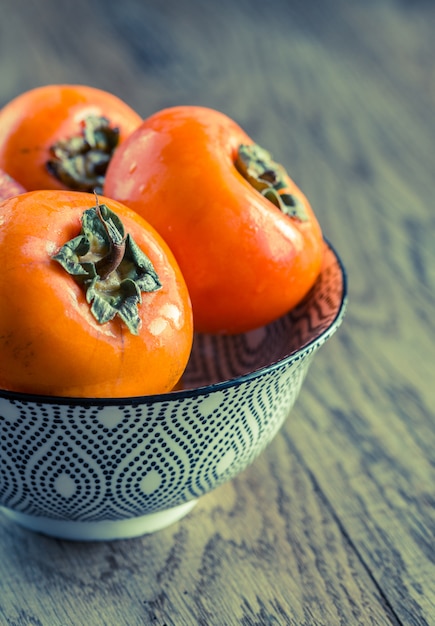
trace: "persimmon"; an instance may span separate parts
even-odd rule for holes
[[[183,273],[191,296],[195,329],[200,332],[239,333],[266,324],[295,306],[310,290],[320,271],[323,244],[321,229],[309,201],[283,167],[274,161],[270,153],[258,146],[236,122],[221,112],[198,106],[178,106],[158,111],[143,122],[116,151],[106,173],[104,193],[133,208],[157,229],[172,249]]]
[[[22,93],[6,104],[0,112],[0,167],[27,190],[48,189],[69,189],[92,192],[101,192],[105,172],[114,150],[142,121],[141,116],[122,100],[113,94],[87,85],[54,84],[41,86]]]
[[[84,192],[53,190],[43,190],[25,193],[0,203],[0,359],[0,387],[7,390],[45,395],[87,397],[117,397],[146,395],[171,391],[181,377],[189,358],[193,335],[192,314],[189,296],[182,274],[170,250],[159,234],[137,214],[116,201]]]
[[[1,201],[19,194],[23,193],[27,190],[11,177],[7,173],[0,169],[0,201]]]

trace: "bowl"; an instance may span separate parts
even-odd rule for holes
[[[341,325],[346,305],[346,277],[341,261],[330,244],[325,241],[323,266],[314,287],[300,305],[273,323],[249,333],[231,336],[199,334],[195,336],[191,357],[182,382],[182,389],[161,395],[111,399],[60,398],[0,391],[0,506],[3,513],[22,526],[49,536],[72,540],[114,540],[155,532],[177,521],[189,512],[201,496],[230,480],[248,466],[272,440],[290,413],[314,355]]]

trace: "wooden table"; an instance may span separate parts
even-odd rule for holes
[[[168,529],[142,538],[104,543],[72,543],[50,539],[21,529],[0,514],[0,624],[10,626],[264,625],[331,626],[336,625],[435,624],[435,379],[434,375],[435,301],[435,114],[435,4],[421,0],[380,0],[376,2],[255,0],[185,1],[47,0],[43,3],[2,0],[0,76],[0,106],[22,91],[49,82],[87,83],[118,94],[144,116],[171,104],[201,104],[221,110],[238,121],[258,143],[269,149],[285,166],[310,199],[326,235],[338,250],[348,272],[349,308],[342,328],[316,357],[295,408],[272,443],[251,466],[231,482],[202,498],[189,516]]]

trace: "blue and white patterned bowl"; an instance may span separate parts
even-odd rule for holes
[[[274,437],[292,408],[314,354],[336,331],[343,318],[346,302],[346,281],[342,264],[333,249],[325,242],[324,261],[320,277],[304,302],[274,323],[243,335],[231,336],[197,335],[195,339],[191,358],[183,380],[183,390],[161,395],[120,399],[80,399],[36,396],[0,391],[0,503],[2,512],[23,526],[51,536],[79,540],[105,540],[130,537],[159,530],[181,518],[191,509],[199,497],[234,477],[251,463]]]

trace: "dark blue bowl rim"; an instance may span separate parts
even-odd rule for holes
[[[301,359],[321,345],[336,332],[342,321],[346,310],[348,295],[347,275],[342,261],[332,244],[325,237],[324,242],[333,253],[341,271],[343,285],[341,301],[334,319],[329,326],[311,341],[298,350],[293,351],[282,359],[237,377],[198,387],[189,389],[169,392],[162,394],[113,398],[94,398],[42,395],[9,391],[0,389],[0,398],[26,403],[66,405],[72,405],[82,407],[115,406],[134,406],[177,401],[186,398],[208,395],[215,392],[258,378],[279,368],[287,366]]]

